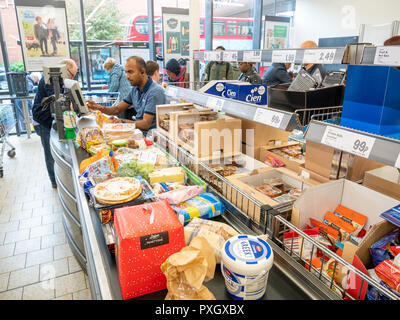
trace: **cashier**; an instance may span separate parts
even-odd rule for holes
[[[146,64],[142,57],[133,56],[128,58],[125,65],[126,76],[132,86],[130,94],[121,101],[118,105],[111,107],[105,107],[97,104],[93,101],[87,101],[88,107],[92,110],[99,110],[104,113],[110,115],[120,115],[131,106],[133,106],[136,112],[135,120],[129,119],[123,120],[123,122],[135,123],[136,127],[141,130],[146,135],[149,130],[156,128],[156,105],[165,104],[165,95],[163,89],[146,74]]]
[[[321,84],[326,76],[326,72],[322,64],[306,64],[301,67],[304,69],[317,80],[319,84]],[[304,49],[311,48],[318,48],[317,44],[313,41],[309,40],[304,42],[303,42],[300,47],[300,48]]]

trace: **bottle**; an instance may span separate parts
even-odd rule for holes
[[[74,140],[76,137],[76,113],[73,111],[64,111],[63,115],[64,121],[64,127],[65,139],[70,140]]]

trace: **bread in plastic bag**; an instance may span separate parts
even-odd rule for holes
[[[227,224],[215,221],[202,219],[196,217],[191,220],[184,228],[185,234],[185,239],[186,245],[190,244],[193,238],[197,236],[201,236],[205,238],[209,243],[213,250],[215,255],[216,263],[219,264],[221,260],[221,251],[226,240],[227,240],[234,236],[239,235],[237,231]]]

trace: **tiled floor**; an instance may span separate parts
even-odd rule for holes
[[[68,244],[61,220],[62,207],[59,202],[56,190],[52,189],[45,166],[43,150],[38,136],[34,133],[29,140],[26,135],[20,137],[12,136],[10,140],[16,148],[16,156],[13,160],[4,155],[4,176],[0,181],[0,300],[21,299],[37,300],[41,299],[84,300],[91,299],[88,280],[71,251]]]

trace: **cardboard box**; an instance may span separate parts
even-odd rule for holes
[[[218,96],[225,97],[226,97],[226,84],[229,83],[240,83],[240,81],[236,80],[226,80],[222,81],[218,80],[214,80],[210,81],[205,85],[201,88],[200,87],[199,92],[201,92]]]
[[[179,251],[185,246],[184,229],[179,220],[167,201],[159,201],[138,206],[119,208],[115,212],[116,246],[115,244],[116,259],[121,289],[122,296],[124,300],[147,294],[153,292],[166,289],[166,279],[161,270],[161,264],[171,255]]]
[[[384,164],[358,156],[354,156],[344,152],[340,160],[340,151],[328,146],[310,141],[306,141],[306,155],[305,168],[310,170],[320,175],[330,179],[343,178],[353,181],[359,181],[363,179],[366,171],[382,167]],[[346,166],[347,168],[347,174],[346,171]]]
[[[398,228],[386,220],[382,220],[375,224],[363,239],[359,246],[357,246],[349,242],[345,244],[343,255],[343,258],[365,274],[369,276],[368,269],[372,269],[373,267],[370,251],[370,247],[389,233]],[[368,286],[360,277],[351,272],[350,271],[348,284],[350,284],[348,293],[353,297],[357,299],[360,293],[360,300],[365,300]]]
[[[278,210],[285,210],[285,208],[291,208],[291,206],[294,201],[283,202],[279,202],[255,189],[253,186],[261,186],[265,184],[263,179],[277,178],[281,179],[289,185],[300,190],[304,190],[312,186],[312,182],[300,177],[290,170],[283,168],[262,168],[264,169],[255,170],[249,173],[240,174],[227,177],[228,181],[240,190],[263,205],[267,205]],[[239,193],[232,190],[229,187],[227,191],[227,199],[230,201],[245,213],[251,218],[258,222],[260,221],[260,206],[255,206]]]
[[[267,105],[267,87],[264,85],[252,85],[254,84],[239,82],[241,83],[226,83],[225,86],[226,90],[225,97],[249,103],[260,105]]]
[[[276,153],[275,151],[281,149],[291,146],[299,145],[299,143],[295,142],[288,142],[284,143],[279,146],[273,145],[275,146],[264,146],[260,147],[259,152],[257,159],[263,162],[265,162],[265,158],[268,154],[276,158],[285,164],[285,168],[286,168],[295,172],[299,174],[303,168],[304,167],[301,166],[305,164],[305,160],[304,156],[300,159],[285,157],[281,155]]]
[[[185,110],[190,110],[196,107],[191,103],[181,103],[177,104],[156,105],[156,116],[157,130],[165,136],[175,142],[174,131],[175,133],[174,126],[176,121],[175,116],[175,112],[185,112]],[[169,113],[169,130],[165,130],[160,124],[162,120]]]
[[[340,179],[331,182],[318,185],[308,189],[295,201],[293,206],[296,210],[296,214],[292,214],[292,224],[301,229],[305,228],[311,218],[321,221],[328,211],[334,212],[338,205],[342,205],[368,217],[367,223],[365,227],[366,231],[371,226],[382,220],[379,216],[381,213],[399,204],[400,202],[394,199],[370,189],[366,187],[346,179]]]
[[[294,203],[291,222],[300,229],[304,229],[309,222],[309,219],[312,218],[322,222],[323,218],[328,211],[334,212],[337,206],[341,205],[367,216],[368,220],[364,229],[368,231],[359,247],[346,240],[342,256],[344,260],[357,267],[363,269],[359,261],[353,261],[354,254],[357,253],[365,265],[369,267],[369,261],[367,256],[369,252],[369,243],[375,243],[379,238],[387,229],[378,233],[374,230],[382,225],[387,225],[386,221],[382,221],[379,215],[383,212],[399,204],[400,202],[382,194],[351,181],[344,179],[340,179],[316,186],[305,191]],[[361,279],[351,272],[348,278],[348,293],[357,299],[361,286]],[[346,279],[348,269],[339,264],[340,275],[340,279]],[[367,285],[365,283],[360,298],[363,299],[366,292]],[[343,287],[345,283],[341,282]]]
[[[397,168],[392,167],[388,166],[385,166],[380,168],[366,172],[364,178],[363,185],[369,188],[391,197],[395,199],[400,200],[400,174]]]
[[[316,173],[313,171],[309,169],[305,169],[303,164],[300,168],[300,170],[299,175],[307,179],[309,179],[316,182],[316,184],[326,183],[332,181],[332,180]]]
[[[242,134],[241,125],[241,120],[237,119],[212,111],[196,111],[192,110],[191,112],[176,114],[177,131],[175,135],[178,144],[192,154],[198,158],[203,158],[213,156],[225,157],[226,156],[231,156],[241,151],[241,138]],[[184,133],[189,137],[185,140],[182,138]],[[213,120],[203,120],[208,117]],[[185,126],[190,129],[182,129]]]

